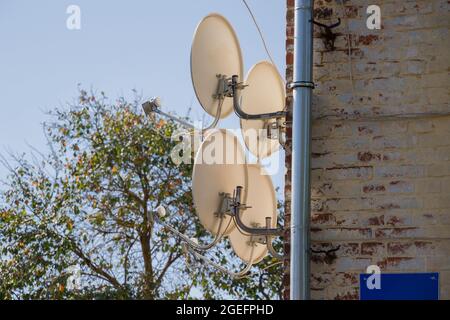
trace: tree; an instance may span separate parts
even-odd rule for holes
[[[33,149],[31,161],[24,155],[11,155],[13,162],[2,156],[2,162],[10,172],[0,197],[0,298],[37,299],[95,298],[100,299],[171,299],[199,297],[210,298],[238,297],[243,298],[270,298],[279,297],[281,273],[280,265],[276,273],[264,268],[274,261],[268,257],[250,278],[237,281],[218,274],[216,270],[204,265],[192,269],[186,265],[180,241],[155,221],[153,213],[159,205],[165,205],[169,214],[164,219],[173,227],[207,242],[209,237],[198,224],[192,204],[190,181],[192,166],[188,164],[175,165],[170,158],[170,152],[178,141],[172,141],[171,136],[178,128],[175,124],[156,117],[150,119],[142,115],[139,98],[129,104],[123,98],[112,104],[103,93],[98,96],[80,90],[79,101],[67,109],[57,109],[49,113],[52,120],[43,125],[50,152]],[[232,256],[220,255],[221,263],[239,265],[238,261]],[[224,242],[223,248],[230,245]]]

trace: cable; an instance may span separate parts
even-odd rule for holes
[[[273,267],[284,263],[283,261],[279,261],[274,263],[273,263],[265,267],[260,270],[262,272],[267,270]]]
[[[263,274],[264,271],[266,271],[271,268],[284,263],[284,261],[277,261],[279,262],[275,262],[259,270],[259,273],[260,275]],[[239,279],[252,279],[253,277],[253,275],[246,275],[248,276],[244,276],[241,278]]]
[[[224,218],[221,218],[218,225],[218,229],[213,241],[209,244],[205,245],[201,245],[195,242],[190,238],[186,235],[180,232],[173,227],[163,222],[159,216],[155,214],[154,217],[155,221],[181,239],[191,248],[201,251],[205,251],[210,249],[217,245],[224,237],[226,232],[231,225],[232,219],[229,219],[228,225],[223,233],[221,233],[222,226]]]
[[[339,249],[340,251],[341,246],[339,244],[337,247],[327,250],[315,250],[311,248],[310,249],[311,252],[317,254],[324,254],[328,255],[332,253],[337,252]]]
[[[219,98],[218,107],[216,113],[216,114],[213,121],[208,127],[202,128],[202,133],[207,130],[208,130],[212,129],[216,127],[219,121],[221,116],[222,108],[224,100],[222,97],[220,100]]]
[[[250,256],[249,261],[243,269],[237,272],[230,271],[230,270],[223,266],[215,262],[200,254],[194,250],[189,250],[189,248],[186,248],[190,254],[192,254],[194,257],[215,268],[221,272],[227,274],[233,278],[234,279],[241,279],[245,278],[248,272],[249,272],[253,265],[254,257],[254,246],[252,246],[252,248],[250,252]]]
[[[271,62],[277,69],[278,70],[270,52],[261,29],[251,9],[246,0],[242,0],[252,18],[255,25],[257,29],[263,44],[265,50]]]
[[[282,261],[283,261],[288,258],[287,257],[283,251],[283,254],[279,254],[275,249],[273,246],[273,237],[267,237],[267,247],[270,254],[276,259]]]
[[[345,116],[343,116],[332,114],[325,114],[318,117],[311,119],[314,121],[389,121],[393,121],[415,119],[420,119],[438,117],[443,117],[450,116],[450,112],[431,112],[427,113],[411,113],[389,114],[372,116],[368,116],[354,115],[350,114]]]
[[[225,236],[228,232],[231,226],[231,224],[233,221],[233,220],[231,217],[228,222],[227,226],[222,234],[223,234],[222,238],[226,237]]]
[[[352,55],[351,37],[350,30],[348,20],[345,10],[345,7],[343,1],[338,1],[338,2],[341,6],[341,8],[343,12],[343,17],[345,20],[346,27],[347,31],[347,37],[348,53],[349,73],[351,84],[352,94],[354,100],[355,95],[354,90],[353,72]]]

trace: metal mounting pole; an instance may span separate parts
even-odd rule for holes
[[[310,273],[309,230],[310,208],[310,117],[311,109],[311,98],[313,85],[312,80],[313,40],[312,41],[313,0],[295,0],[295,7],[294,73],[293,82],[290,86],[293,90],[292,170],[291,182],[292,186],[291,219],[291,251],[290,274],[290,294],[291,300],[310,300]]]

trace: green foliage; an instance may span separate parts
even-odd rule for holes
[[[170,158],[170,152],[176,144],[170,137],[177,127],[174,123],[155,118],[150,119],[141,114],[139,100],[129,103],[122,99],[112,103],[102,94],[98,97],[81,90],[78,103],[70,108],[51,112],[52,120],[44,125],[50,151],[48,155],[35,149],[31,161],[25,156],[11,156],[14,161],[1,160],[10,172],[0,197],[0,298],[7,299],[186,299],[194,297],[213,298],[277,298],[280,290],[281,269],[279,265],[267,270],[256,267],[253,276],[237,282],[204,265],[187,268],[179,239],[167,232],[154,221],[152,214],[159,205],[165,205],[169,214],[164,219],[180,231],[207,241],[208,237],[198,224],[192,204],[190,181],[192,166],[187,164],[175,165]],[[74,266],[79,267],[80,283],[75,286],[69,286]],[[239,264],[231,255],[220,261],[228,265]],[[273,262],[268,257],[261,268]]]

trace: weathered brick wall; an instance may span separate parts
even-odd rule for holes
[[[314,249],[341,248],[334,254],[313,254],[311,264],[311,294],[313,299],[359,299],[358,274],[364,272],[368,265],[376,264],[385,272],[422,272],[435,271],[440,273],[441,299],[450,299],[450,59],[450,5],[447,0],[401,1],[377,0],[344,0],[344,6],[337,0],[315,0],[315,18],[321,22],[332,23],[340,16],[343,24],[334,30],[337,34],[334,51],[326,50],[318,27],[315,27],[314,52],[314,80],[317,86],[313,98],[311,240]],[[292,81],[293,27],[294,0],[287,0],[287,81]],[[366,7],[372,3],[381,7],[382,30],[368,30],[366,26]],[[290,220],[290,171],[286,177],[287,222]],[[351,44],[351,65],[349,59],[348,32]],[[289,277],[287,261],[285,280],[286,285]],[[286,162],[290,162],[288,143]]]

